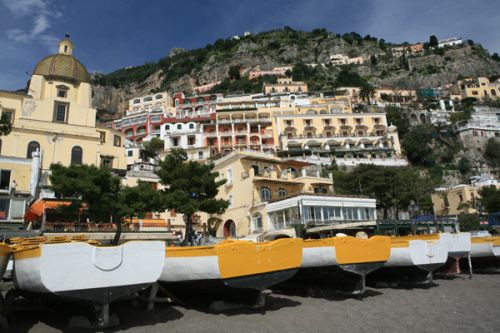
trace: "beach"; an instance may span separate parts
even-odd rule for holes
[[[421,332],[497,332],[500,328],[500,317],[497,312],[500,307],[500,274],[477,274],[470,280],[467,275],[459,275],[449,279],[437,279],[432,287],[369,287],[362,297],[350,297],[341,295],[333,290],[325,289],[314,292],[309,296],[299,293],[295,294],[282,294],[278,291],[266,296],[266,304],[263,308],[255,309],[248,307],[217,312],[209,310],[205,304],[191,303],[185,306],[157,304],[153,311],[146,311],[143,306],[133,306],[130,301],[114,303],[110,309],[120,317],[120,325],[106,330],[110,332],[254,332],[325,332],[340,331],[371,332],[394,331]],[[70,317],[66,314],[47,309],[42,311],[24,311],[16,313],[16,319],[7,331],[18,332],[59,332],[68,331],[67,325]]]

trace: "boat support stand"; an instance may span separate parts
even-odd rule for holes
[[[355,274],[359,276],[360,278],[357,284],[355,289],[350,293],[353,295],[363,295],[366,290],[366,275],[382,267],[385,262],[374,262],[370,263],[362,263],[348,264],[344,264],[338,265],[341,269]]]

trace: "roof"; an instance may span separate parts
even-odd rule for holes
[[[32,75],[39,75],[43,76],[47,79],[51,79],[65,81],[75,84],[79,84],[80,82],[91,83],[91,77],[83,64],[70,54],[56,54],[43,58],[35,67]]]

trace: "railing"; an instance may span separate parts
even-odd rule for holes
[[[306,136],[302,134],[289,137],[285,134],[281,134],[283,136],[290,140],[295,139],[320,139],[347,138],[345,139],[352,138],[376,138],[385,136],[383,135],[378,135],[375,133],[367,133],[363,135],[358,135],[354,133],[353,134],[346,136],[345,136],[338,134],[333,134],[328,136],[324,134],[317,134],[310,136]]]

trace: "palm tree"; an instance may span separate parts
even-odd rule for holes
[[[370,100],[375,94],[375,88],[371,85],[368,83],[366,83],[362,85],[359,92],[359,95],[361,99],[367,102],[367,104],[370,104]]]

